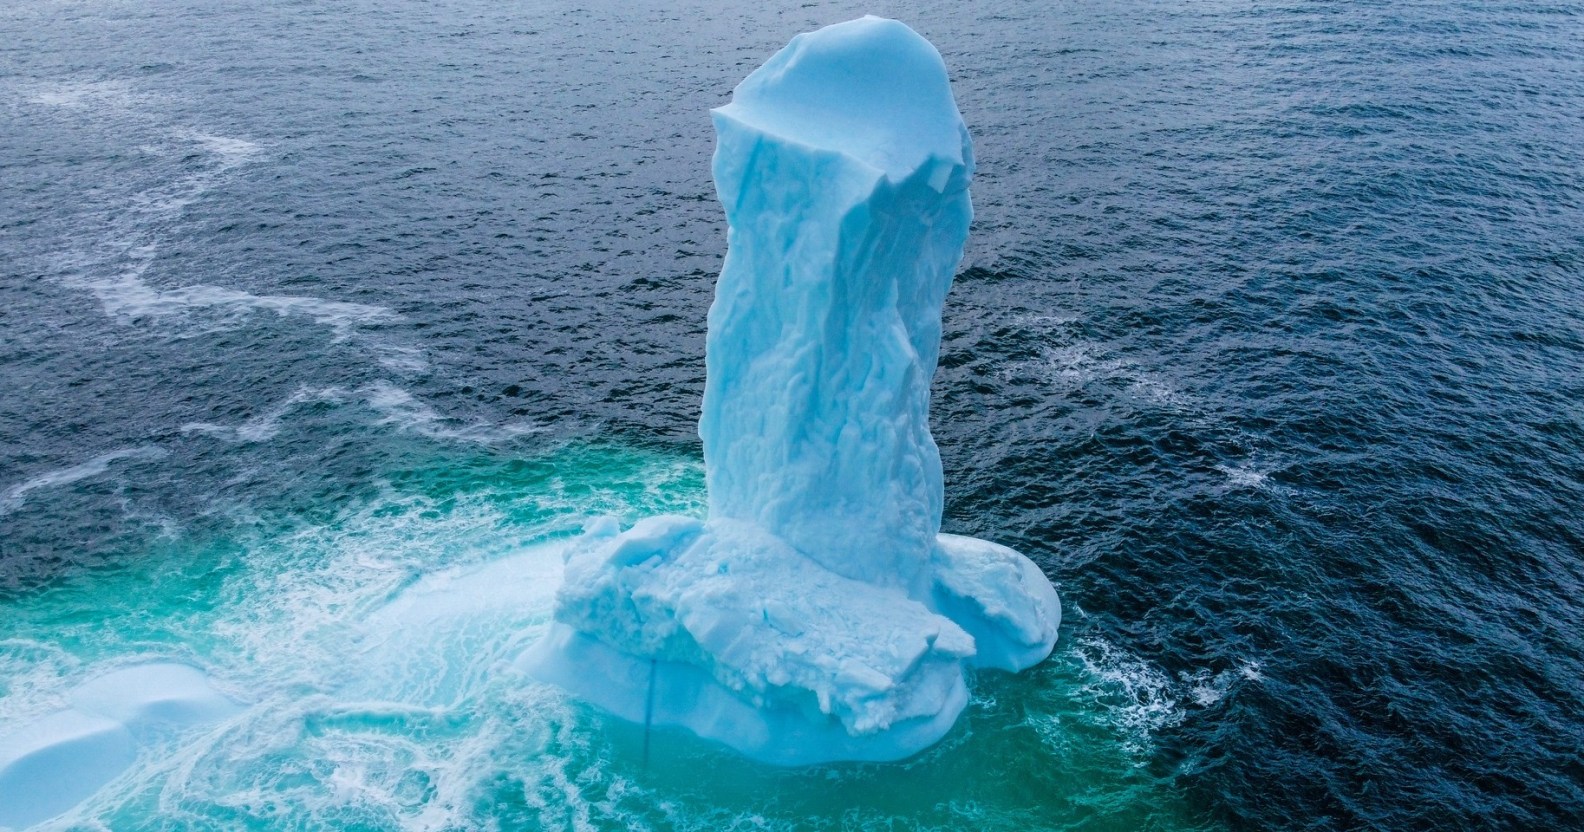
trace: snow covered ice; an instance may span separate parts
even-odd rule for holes
[[[938,357],[942,307],[970,225],[972,150],[939,53],[899,21],[867,17],[798,36],[736,88],[732,102],[713,113],[718,142],[712,172],[729,223],[728,252],[709,317],[706,385],[701,422],[709,495],[709,518],[650,517],[623,531],[611,520],[597,521],[569,547],[551,633],[525,655],[524,669],[630,720],[680,725],[759,760],[783,764],[903,758],[937,741],[967,702],[966,667],[1022,670],[1049,655],[1061,612],[1054,588],[1034,564],[1010,548],[939,532],[943,498],[941,462],[928,425],[929,386]]]

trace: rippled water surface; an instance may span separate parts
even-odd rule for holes
[[[56,707],[79,680],[150,657],[198,664],[249,708],[224,726],[145,753],[128,773],[58,823],[112,829],[1561,829],[1584,827],[1584,14],[1574,4],[1439,2],[811,4],[273,3],[100,1],[5,4],[0,25],[0,734]],[[904,764],[762,769],[681,734],[658,733],[644,762],[642,732],[500,671],[549,613],[531,564],[590,515],[702,510],[695,424],[703,377],[703,330],[725,232],[708,173],[711,106],[794,33],[867,12],[903,18],[940,47],[977,146],[976,225],[948,307],[933,419],[947,469],[947,529],[1018,546],[1059,585],[1068,615],[1053,659],[1022,677],[981,676],[966,717],[941,745]],[[487,597],[490,627],[464,627],[417,603],[449,586],[512,588]],[[503,584],[490,569],[530,563]]]

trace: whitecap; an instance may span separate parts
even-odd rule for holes
[[[1180,723],[1186,715],[1170,677],[1163,669],[1098,637],[1086,637],[1079,640],[1075,653],[1090,680],[1079,690],[1080,695],[1093,701],[1125,735],[1121,743],[1124,750],[1140,756],[1147,754],[1153,747],[1153,735],[1160,730]]]
[[[122,80],[77,81],[67,80],[40,84],[24,96],[29,103],[55,108],[82,109],[93,107],[129,108],[139,103],[131,83]]]
[[[204,149],[218,157],[222,169],[246,162],[259,153],[262,148],[260,144],[249,140],[206,133],[193,130],[182,130],[177,133],[178,137],[201,145]]]
[[[1226,475],[1228,484],[1231,488],[1246,488],[1263,489],[1274,469],[1262,471],[1247,465],[1240,466],[1216,465],[1216,470]]]
[[[1181,674],[1180,678],[1187,687],[1187,694],[1194,704],[1202,708],[1209,708],[1223,700],[1234,687],[1240,684],[1263,681],[1259,663],[1255,661],[1241,661],[1233,668],[1217,672],[1213,674],[1208,670],[1201,670],[1194,672]]]

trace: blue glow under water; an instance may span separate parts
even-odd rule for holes
[[[1584,521],[1584,15],[1565,3],[1389,3],[828,4],[729,10],[671,3],[601,9],[456,1],[432,4],[11,4],[0,12],[0,728],[49,710],[76,680],[141,657],[191,661],[252,706],[242,718],[146,757],[70,820],[117,829],[464,828],[1568,828],[1584,824]],[[400,651],[372,637],[390,603],[571,533],[587,514],[702,510],[695,427],[703,370],[704,317],[725,239],[708,174],[710,107],[794,33],[867,12],[902,18],[941,48],[978,150],[975,226],[946,318],[933,421],[948,475],[946,530],[996,539],[1031,555],[1058,584],[1068,612],[1055,656],[1026,677],[981,676],[965,719],[940,746],[903,765],[762,769],[679,734],[658,737],[644,766],[641,731],[490,671],[542,622],[547,605],[530,593],[491,630],[454,633],[438,618]]]

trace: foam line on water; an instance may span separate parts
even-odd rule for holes
[[[432,407],[413,396],[410,392],[386,381],[380,381],[367,386],[360,391],[369,405],[382,415],[378,424],[391,426],[435,439],[464,441],[482,444],[490,444],[542,431],[542,426],[524,421],[512,422],[496,425],[481,422],[467,423],[437,413]]]
[[[349,397],[344,389],[336,387],[315,388],[299,387],[291,396],[267,409],[262,413],[235,425],[225,425],[203,422],[194,422],[183,424],[180,429],[185,435],[194,433],[213,436],[235,442],[249,444],[269,441],[280,433],[283,419],[300,405],[318,402],[342,403]]]
[[[115,450],[92,458],[80,464],[43,473],[9,487],[4,492],[0,492],[0,518],[11,513],[22,506],[28,493],[36,490],[63,486],[103,475],[109,471],[112,464],[121,460],[156,460],[164,457],[169,453],[165,449],[151,445]]]
[[[395,315],[386,307],[306,296],[284,295],[259,295],[231,288],[200,284],[168,289],[155,288],[143,278],[156,253],[156,245],[128,247],[125,254],[130,266],[117,274],[100,277],[88,272],[80,272],[65,281],[67,286],[91,291],[109,317],[125,321],[179,316],[197,310],[219,311],[223,317],[210,331],[233,328],[252,312],[271,312],[281,317],[302,316],[331,329],[336,341],[347,340],[356,328],[395,320]]]
[[[179,428],[183,433],[205,435],[240,444],[254,444],[270,441],[279,435],[290,413],[303,406],[324,403],[340,406],[356,401],[373,410],[375,426],[443,441],[452,441],[483,445],[491,445],[544,431],[540,425],[524,420],[512,421],[498,424],[482,421],[471,422],[441,414],[407,390],[387,381],[379,381],[351,390],[339,386],[316,387],[301,386],[289,396],[255,416],[233,425],[190,421]]]
[[[310,296],[260,293],[204,283],[164,288],[150,282],[148,272],[186,210],[241,170],[266,158],[267,146],[248,139],[165,122],[155,98],[145,94],[129,81],[68,82],[21,90],[23,103],[57,109],[92,111],[97,129],[154,134],[155,140],[139,147],[156,160],[145,169],[156,172],[175,166],[181,172],[122,197],[109,196],[104,204],[90,205],[78,224],[88,242],[63,255],[56,264],[61,285],[91,293],[109,317],[126,322],[152,319],[185,321],[198,312],[213,316],[194,329],[197,335],[234,328],[256,313],[271,313],[283,317],[302,317],[330,329],[334,342],[347,341],[364,328],[392,323],[400,318],[385,306]],[[422,349],[365,337],[377,362],[394,371],[408,375],[428,369]],[[195,149],[206,159],[196,170],[186,170]]]

